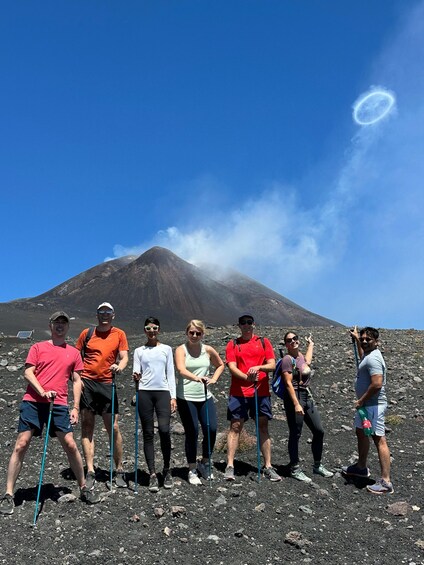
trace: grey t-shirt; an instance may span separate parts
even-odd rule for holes
[[[371,382],[371,376],[377,374],[383,375],[383,384],[379,392],[366,401],[364,405],[367,406],[372,406],[380,404],[386,404],[387,400],[385,388],[386,386],[386,365],[379,349],[375,349],[362,358],[358,369],[355,386],[357,398],[360,398],[367,390]]]

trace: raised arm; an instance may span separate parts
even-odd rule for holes
[[[308,343],[306,352],[304,357],[307,364],[310,365],[312,361],[314,346],[314,342],[311,333],[306,339],[307,343]]]

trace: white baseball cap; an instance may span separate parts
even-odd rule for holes
[[[114,313],[114,309],[112,305],[108,302],[103,302],[98,306],[97,310],[98,312],[101,308],[105,307],[113,311]]]

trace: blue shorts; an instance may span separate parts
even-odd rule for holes
[[[385,415],[387,408],[387,404],[378,404],[380,405],[365,406],[370,421],[372,425],[373,434],[377,436],[385,436]],[[355,414],[354,427],[362,429],[362,422],[358,410]]]
[[[18,426],[18,432],[34,430],[34,437],[41,436],[43,428],[47,424],[49,416],[50,403],[35,402],[29,401],[22,401],[20,407],[20,416]],[[49,437],[56,437],[56,431],[66,434],[74,431],[70,422],[68,406],[64,405],[54,405],[52,415],[49,433]]]
[[[242,420],[247,421],[249,417],[255,420],[256,411],[255,402],[255,397],[248,397],[230,396],[228,401],[227,420]],[[265,416],[268,420],[272,419],[271,398],[258,396],[258,408],[259,416]]]

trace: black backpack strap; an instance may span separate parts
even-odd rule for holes
[[[81,351],[81,355],[82,359],[84,359],[86,352],[87,345],[91,338],[93,334],[95,329],[94,327],[90,327],[87,332],[84,342],[83,347]]]

